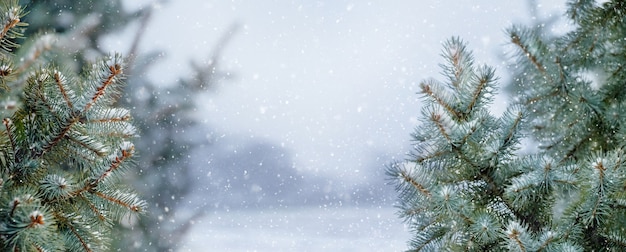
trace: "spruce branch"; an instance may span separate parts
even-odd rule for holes
[[[535,251],[532,245],[533,241],[526,227],[517,222],[511,221],[506,228],[505,234],[508,239],[506,248],[510,251],[519,251],[523,252],[530,251]]]
[[[465,108],[463,113],[469,113],[470,111],[474,111],[474,107],[478,105],[482,100],[486,98],[485,96],[489,93],[488,87],[494,85],[489,83],[495,81],[494,75],[495,71],[491,68],[485,67],[479,69],[477,74],[478,75],[471,79],[478,82],[478,85],[466,85],[472,89],[474,89],[466,93],[464,92],[460,92],[461,95],[466,94],[471,94],[471,98],[468,98],[469,102]],[[477,80],[473,79],[477,78]]]
[[[410,176],[408,172],[404,170],[400,170],[399,173],[400,178],[405,181],[409,184],[418,192],[422,194],[427,197],[431,197],[431,194],[429,190],[423,185],[411,176]]]
[[[472,64],[473,58],[470,52],[466,50],[466,47],[459,38],[456,37],[444,42],[442,57],[449,63],[441,65],[444,75],[449,77],[450,83],[449,81],[450,88],[457,89],[470,78],[473,74]]]
[[[143,213],[146,204],[137,195],[120,183],[123,172],[133,165],[134,145],[130,142],[136,135],[129,110],[111,107],[118,98],[123,78],[123,59],[119,54],[98,61],[81,76],[49,63],[42,52],[54,50],[49,43],[53,36],[41,36],[26,48],[18,39],[21,35],[23,9],[13,1],[6,1],[0,8],[0,24],[5,24],[0,30],[0,45],[6,52],[0,58],[0,77],[6,90],[0,94],[5,101],[12,99],[18,100],[13,106],[2,111],[4,128],[0,137],[0,251],[104,251],[110,241],[110,230],[114,222],[129,214]],[[32,57],[20,60],[23,50],[29,51]],[[22,45],[19,51],[8,53],[10,49],[14,49]]]
[[[13,136],[11,132],[15,130],[12,129],[13,124],[11,119],[7,118],[3,118],[3,123],[5,126],[6,133],[8,137],[9,141],[11,145],[11,149],[13,153],[16,153],[16,140]],[[6,169],[8,169],[10,164],[11,163],[5,162],[2,163],[4,164]],[[18,157],[14,155],[15,160],[12,160],[16,163],[18,162],[17,158]]]
[[[67,106],[70,110],[74,111],[74,108],[73,103],[70,98],[73,94],[70,90],[65,87],[67,82],[66,78],[62,73],[58,71],[54,71],[53,73],[53,77],[55,82],[56,83],[59,90],[63,97],[63,98],[67,104]]]
[[[450,114],[455,116],[455,118],[460,118],[461,116],[454,107],[450,106],[450,98],[444,95],[447,93],[441,89],[434,89],[434,87],[439,87],[439,85],[432,81],[428,83],[424,82],[420,84],[421,92],[428,97],[430,97]]]
[[[527,31],[521,30],[518,28],[514,28],[509,31],[511,39],[511,42],[519,47],[521,51],[529,60],[535,67],[540,73],[545,75],[546,67],[541,63],[537,57],[537,53],[531,51],[530,49],[531,47],[522,42],[522,37],[533,36],[537,36]],[[540,47],[542,46],[537,46]]]
[[[82,134],[74,130],[68,132],[64,139],[66,139],[88,151],[98,156],[104,156],[109,153],[109,149],[104,144],[98,141],[92,137]]]
[[[88,111],[94,104],[100,100],[103,102],[111,101],[116,98],[119,91],[115,85],[120,82],[123,77],[123,66],[124,64],[121,55],[117,54],[110,58],[110,61],[103,61],[99,64],[92,66],[93,70],[97,72],[97,77],[90,80],[90,83],[96,87],[96,91],[85,106],[83,111]]]
[[[402,177],[394,181],[399,192],[401,215],[413,229],[414,235],[411,245],[415,250],[496,250],[519,251],[576,251],[625,250],[626,238],[623,231],[626,224],[626,173],[624,143],[626,139],[625,93],[626,74],[620,73],[625,61],[626,32],[623,22],[626,18],[624,1],[607,1],[600,5],[591,0],[568,1],[568,14],[574,22],[574,30],[564,35],[551,37],[540,33],[542,29],[515,26],[509,29],[510,41],[517,49],[518,72],[515,81],[522,89],[514,94],[521,103],[513,105],[498,119],[485,112],[491,90],[487,89],[483,98],[477,99],[483,92],[480,69],[473,68],[454,40],[445,43],[444,56],[444,73],[449,80],[445,88],[434,81],[424,88],[427,99],[420,126],[414,136],[416,143],[409,162],[417,163],[415,170],[388,168],[389,175]],[[526,133],[541,147],[529,155],[519,153],[519,144]],[[413,183],[427,181],[431,197],[425,197]]]
[[[2,11],[0,14],[1,25],[2,29],[0,31],[0,47],[7,52],[13,51],[12,49],[16,48],[20,45],[13,40],[21,38],[23,32],[18,28],[25,26],[25,23],[21,22],[21,18],[26,14],[23,8],[17,5],[17,1],[13,0],[3,2],[4,5]]]
[[[567,9],[566,13],[568,17],[576,22],[580,23],[580,22],[583,18],[588,17],[592,8],[596,7],[595,4],[595,0],[578,0],[574,1],[567,1]]]
[[[134,146],[129,144],[126,144],[128,145],[120,149],[120,154],[113,157],[113,159],[107,169],[103,172],[93,181],[91,183],[94,187],[107,178],[114,172],[123,165],[126,161],[126,160],[131,158],[134,152]]]
[[[490,96],[495,90],[495,79],[492,68],[486,67],[474,68],[471,55],[459,39],[453,38],[444,44],[444,56],[448,61],[442,67],[449,78],[445,88],[433,81],[428,85],[422,85],[427,103],[422,113],[422,125],[414,135],[417,142],[413,160],[409,160],[402,165],[393,165],[388,170],[388,174],[399,179],[394,181],[400,194],[402,214],[416,230],[416,236],[411,244],[416,250],[466,248],[486,249],[498,245],[498,240],[506,222],[518,218],[517,212],[509,205],[514,204],[501,199],[504,194],[503,187],[514,173],[501,177],[497,173],[507,169],[499,162],[513,160],[512,156],[520,138],[524,115],[519,107],[512,107],[500,118],[495,118],[488,113],[485,108],[491,100]],[[479,237],[469,231],[482,230]],[[475,223],[490,224],[487,231],[483,225],[479,226]],[[474,246],[477,241],[485,242]],[[483,220],[476,220],[480,215]]]

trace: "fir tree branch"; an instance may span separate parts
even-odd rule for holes
[[[602,236],[612,243],[618,246],[619,247],[626,247],[626,238],[624,238],[624,236],[623,232],[616,232],[614,231],[604,236]]]
[[[440,97],[436,94],[433,91],[430,84],[422,83],[421,82],[420,86],[422,90],[422,93],[425,94],[435,100],[437,104],[438,104],[446,110],[449,114],[454,115],[456,118],[460,118],[462,116],[457,111]]]
[[[46,153],[52,149],[54,147],[63,139],[64,139],[75,123],[79,122],[79,119],[76,117],[72,118],[67,118],[69,119],[60,126],[62,126],[56,134],[52,135],[52,139],[44,144],[41,151],[33,150],[32,154],[32,158],[34,158],[42,155]]]
[[[486,90],[489,86],[492,81],[494,73],[493,69],[486,68],[480,76],[478,80],[478,85],[476,85],[473,92],[469,103],[465,109],[465,114],[475,111],[475,107],[479,102],[481,98],[485,95]]]
[[[435,123],[436,126],[442,136],[452,145],[452,141],[453,142],[446,130],[444,125],[442,123],[441,119],[441,114],[435,113],[431,113],[431,117],[430,118],[433,123]]]
[[[112,160],[107,169],[96,177],[97,178],[92,179],[85,183],[83,187],[74,191],[69,195],[76,196],[81,194],[84,192],[90,192],[100,184],[104,180],[108,177],[116,170],[121,166],[123,162],[132,157],[132,154],[134,150],[134,146],[130,146],[130,149],[121,149],[121,156],[115,156],[114,160]]]
[[[514,32],[511,32],[511,42],[516,45],[521,49],[523,53],[530,61],[536,68],[538,70],[545,76],[546,76],[545,69],[546,68],[542,65],[534,54],[530,52],[529,48],[521,42],[520,35]]]
[[[569,18],[577,22],[580,22],[583,18],[588,16],[590,11],[594,6],[595,1],[589,0],[571,0],[566,2],[568,6],[566,14],[570,17]]]
[[[592,136],[592,132],[590,132],[579,138],[574,138],[579,140],[578,141],[568,148],[566,153],[563,155],[562,160],[564,161],[571,158],[576,158],[576,153],[582,148],[584,144],[588,143],[588,139]],[[552,144],[554,145],[552,146],[557,146],[563,142],[556,142]],[[567,127],[570,128],[572,127]]]
[[[82,247],[85,251],[86,252],[93,252],[90,247],[92,247],[86,241],[79,233],[74,226],[69,223],[66,224],[70,230],[73,235],[79,240]]]
[[[27,227],[29,228],[33,228],[42,225],[46,224],[45,223],[44,217],[40,212],[36,211],[36,212],[31,213],[30,218],[30,222]]]
[[[429,221],[419,228],[420,234],[412,240],[412,244],[415,248],[414,251],[420,251],[426,248],[431,244],[437,242],[435,241],[440,240],[442,235],[444,235],[443,229],[440,225],[439,221],[435,219],[428,220]]]
[[[6,36],[12,28],[14,28],[20,21],[19,12],[15,8],[14,11],[10,12],[8,15],[9,18],[6,21],[1,32],[0,33],[0,40],[4,40]]]
[[[129,122],[131,118],[129,111],[125,109],[108,109],[106,110],[99,110],[93,114],[95,116],[87,115],[84,123],[110,123],[125,122]]]
[[[21,202],[19,199],[20,198],[14,198],[12,203],[11,206],[11,210],[9,216],[13,217],[15,214],[15,212],[18,206]]]
[[[465,73],[465,66],[467,62],[465,55],[465,46],[461,45],[458,40],[452,40],[449,46],[445,46],[447,54],[445,56],[450,58],[453,69],[453,73],[452,73],[454,77],[451,83],[454,87],[458,88],[462,81],[463,74]]]
[[[470,137],[474,136],[482,125],[486,122],[487,118],[488,117],[480,117],[478,121],[473,121],[471,125],[461,140],[459,144],[459,145],[463,145],[467,143],[470,138]]]
[[[115,92],[122,77],[121,56],[116,55],[111,64],[103,61],[86,71],[80,79],[74,74],[59,70],[46,62],[43,52],[51,49],[52,36],[42,35],[33,45],[30,57],[19,51],[14,55],[7,51],[18,46],[22,23],[19,19],[23,13],[16,0],[9,0],[0,5],[0,47],[4,50],[0,59],[0,80],[2,86],[11,87],[14,91],[2,92],[9,102],[13,96],[21,99],[3,114],[6,133],[0,134],[0,161],[2,165],[0,185],[0,204],[4,210],[0,211],[0,251],[100,251],[106,248],[108,235],[113,219],[128,213],[142,212],[143,202],[132,193],[105,193],[128,191],[114,179],[105,179],[110,176],[118,176],[128,166],[134,147],[125,139],[134,136],[135,129],[130,123],[131,117],[127,110],[112,108]],[[113,148],[121,148],[113,155],[107,155]]]
[[[68,108],[72,111],[74,111],[74,108],[72,102],[69,97],[68,91],[64,88],[66,80],[64,76],[58,71],[54,71],[53,73],[53,77],[58,88],[63,97],[63,98],[67,104]]]
[[[508,249],[511,251],[520,251],[524,252],[529,251],[534,251],[531,245],[532,240],[528,232],[527,228],[523,225],[515,221],[510,221],[506,228],[505,232],[506,236],[509,240],[508,245]]]
[[[423,152],[420,152],[418,156],[417,154],[415,161],[416,160],[417,163],[423,163],[424,161],[432,159],[443,156],[444,155],[450,153],[447,151],[438,151],[430,153],[427,155],[420,155],[424,153]]]
[[[130,210],[134,212],[139,212],[142,208],[138,205],[134,204],[130,204],[122,200],[105,194],[101,192],[96,191],[92,193],[94,194],[94,195],[111,202]]]
[[[599,188],[598,186],[599,192],[598,190],[599,195],[605,195],[604,189],[603,184],[604,186],[605,175],[606,169],[603,164],[602,160],[599,160],[592,165],[595,170],[597,171],[598,177],[598,182]]]
[[[525,246],[524,245],[520,239],[520,234],[519,230],[515,229],[514,229],[510,231],[508,235],[508,238],[512,239],[521,251],[525,252],[526,250]]]
[[[85,204],[87,204],[93,213],[97,216],[100,221],[105,221],[106,219],[106,218],[103,214],[100,209],[99,209],[88,199],[82,194],[79,197],[84,200]],[[95,194],[95,191],[94,193],[91,194]]]
[[[559,239],[558,234],[555,233],[550,230],[547,230],[541,234],[540,241],[536,250],[537,251],[539,252],[550,251],[551,247],[559,246]]]
[[[518,111],[513,123],[513,124],[506,133],[505,137],[504,135],[504,140],[501,148],[505,148],[509,146],[515,141],[518,130],[523,119],[523,113],[520,111]]]
[[[72,130],[66,134],[65,138],[71,142],[77,144],[74,146],[78,147],[79,145],[81,150],[86,150],[100,157],[104,157],[110,150],[102,143],[97,140],[92,136],[89,136],[87,133],[79,132],[76,130]],[[86,159],[89,160],[89,158]]]
[[[113,172],[120,167],[123,162],[132,157],[132,156],[134,152],[134,146],[131,145],[128,149],[121,148],[121,156],[116,156],[114,160],[111,163],[108,169],[92,182],[94,186],[101,182]]]
[[[9,7],[8,9],[2,16],[4,23],[0,32],[0,46],[7,51],[11,51],[11,48],[14,48],[18,46],[18,44],[10,40],[21,36],[22,34],[15,30],[19,26],[24,26],[24,23],[20,22],[20,18],[24,15],[23,9],[15,4],[11,4],[15,7]]]
[[[556,68],[558,71],[559,78],[559,82],[561,85],[561,90],[563,90],[567,92],[568,88],[567,90],[565,79],[566,79],[565,72],[561,63],[561,57],[557,56],[555,56],[555,62]]]
[[[12,153],[17,153],[16,146],[15,138],[12,134],[12,124],[13,126],[12,120],[8,118],[4,118],[3,120],[3,124],[4,124],[6,129],[7,135],[10,141],[12,151],[14,152]],[[16,155],[14,155],[14,160],[12,160],[16,163],[18,163],[18,156]]]
[[[423,186],[423,185],[419,183],[410,176],[406,171],[402,170],[399,174],[402,179],[407,182],[411,185],[418,191],[427,197],[431,197],[431,195],[430,191]]]
[[[88,111],[101,97],[105,95],[107,88],[116,82],[116,79],[120,77],[123,73],[121,64],[115,63],[113,65],[109,65],[108,68],[109,73],[105,80],[102,81],[101,86],[99,86],[96,90],[96,92],[91,99],[87,104],[84,109],[84,112]]]

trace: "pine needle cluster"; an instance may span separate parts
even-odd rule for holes
[[[547,39],[532,28],[514,26],[507,31],[518,53],[516,60],[517,71],[515,81],[522,91],[513,95],[517,103],[512,105],[498,118],[491,115],[489,109],[496,86],[492,70],[487,67],[474,67],[472,56],[458,38],[452,38],[444,44],[443,56],[446,62],[442,66],[445,82],[427,81],[420,85],[425,104],[421,116],[421,124],[414,135],[414,149],[410,158],[390,166],[387,171],[399,193],[400,213],[410,227],[413,235],[410,245],[412,251],[618,251],[626,249],[626,158],[624,145],[626,138],[626,77],[624,69],[626,61],[626,4],[622,1],[610,1],[600,4],[585,0],[568,1],[567,15],[575,27],[563,36]],[[539,146],[536,153],[520,154],[520,140],[527,136]]]
[[[119,183],[123,173],[133,165],[132,159],[135,154],[134,146],[131,141],[136,135],[129,110],[112,106],[119,96],[124,78],[125,61],[120,55],[113,55],[102,59],[86,68],[80,76],[62,67],[46,62],[45,54],[53,54],[54,34],[41,33],[33,38],[29,46],[22,47],[22,35],[27,24],[20,21],[27,12],[14,1],[2,1],[0,8],[0,81],[2,85],[0,92],[0,111],[4,127],[0,134],[0,249],[6,251],[105,251],[111,237],[110,228],[120,219],[143,211],[145,204],[128,188]]]

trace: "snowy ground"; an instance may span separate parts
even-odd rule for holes
[[[353,207],[329,208],[307,207],[309,208],[270,210],[214,212],[195,224],[180,251],[227,251],[231,252],[297,251],[403,251],[407,249],[406,243],[409,238],[409,233],[395,214],[396,208],[361,208]]]

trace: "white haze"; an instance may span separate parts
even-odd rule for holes
[[[144,51],[159,49],[165,52],[164,58],[147,76],[161,85],[172,85],[181,76],[190,74],[189,61],[204,62],[220,36],[234,23],[241,25],[231,43],[227,44],[221,58],[221,68],[233,77],[221,83],[216,93],[208,94],[198,102],[197,116],[214,130],[217,137],[270,141],[293,154],[293,169],[302,174],[336,181],[344,191],[367,181],[384,181],[384,165],[405,158],[410,149],[410,134],[418,125],[417,118],[421,109],[417,87],[421,80],[432,77],[442,79],[438,65],[442,60],[439,55],[443,41],[453,36],[460,36],[474,52],[476,63],[494,66],[502,84],[509,81],[506,66],[507,39],[504,30],[515,23],[531,24],[536,20],[563,13],[563,1],[539,4],[539,17],[531,17],[527,1],[451,0],[403,1],[310,1],[304,0],[282,1],[222,1],[186,0],[153,5],[146,1],[127,1],[128,8],[155,7],[155,13],[141,45]],[[206,218],[196,223],[184,251],[200,251],[208,248],[212,251],[383,251],[405,250],[408,233],[394,213],[392,197],[378,207],[369,208],[310,206],[277,210],[241,210],[209,213]],[[109,39],[111,49],[123,47],[136,26],[131,26],[123,37]],[[496,112],[509,102],[500,96],[496,101]]]

